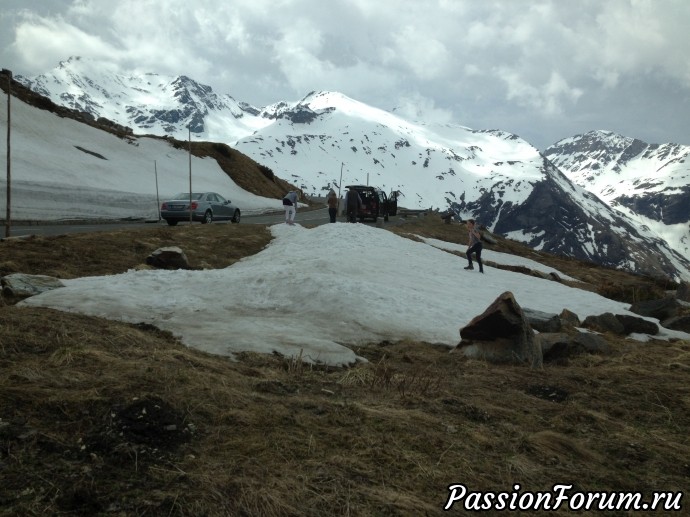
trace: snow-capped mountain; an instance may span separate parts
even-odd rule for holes
[[[408,121],[392,113],[366,105],[337,92],[313,92],[296,102],[280,102],[260,108],[240,103],[186,77],[166,78],[153,74],[124,76],[109,72],[105,66],[74,57],[51,72],[32,79],[18,78],[23,84],[51,98],[54,102],[131,127],[135,132],[174,136],[184,141],[190,129],[195,138],[226,143],[274,171],[276,175],[302,188],[310,196],[351,183],[364,183],[402,192],[401,204],[409,208],[453,208],[462,217],[473,217],[495,232],[529,243],[532,247],[638,272],[690,278],[690,261],[673,250],[647,228],[637,229],[634,224],[595,196],[570,181],[532,145],[515,135],[498,130],[473,130],[457,124],[439,125]]]
[[[271,123],[259,115],[259,110],[245,103],[238,102],[229,95],[218,95],[208,86],[200,84],[185,76],[173,77],[153,73],[125,75],[111,71],[103,63],[78,57],[72,57],[49,72],[33,78],[17,76],[17,80],[34,91],[51,99],[55,103],[90,115],[97,119],[103,117],[134,129],[140,134],[145,133],[161,136],[167,135],[187,139],[189,129],[199,139],[213,141],[233,141]]]
[[[525,242],[534,248],[640,272],[683,271],[688,269],[687,259],[670,249],[666,242],[647,229],[640,229],[588,191],[574,184],[533,146],[515,135],[499,131],[478,131],[455,125],[434,125],[413,123],[332,92],[311,93],[279,117],[274,124],[236,143],[238,149],[277,170],[288,171],[290,180],[306,189],[317,192],[339,184],[340,163],[345,163],[343,183],[371,183],[388,190],[401,190],[404,202],[416,206],[450,207],[464,217],[475,217],[494,232]]]
[[[648,144],[640,140],[622,136],[609,131],[598,130],[559,141],[545,150],[544,155],[565,173],[570,179],[594,193],[607,203],[636,222],[638,227],[648,228],[668,242],[671,247],[686,257],[690,257],[690,147],[676,144]]]

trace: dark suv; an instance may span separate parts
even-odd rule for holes
[[[362,200],[362,207],[358,215],[360,222],[362,222],[366,219],[372,219],[375,223],[379,217],[383,217],[385,222],[389,220],[389,216],[395,216],[397,213],[397,203],[398,191],[393,191],[389,196],[382,190],[371,186],[355,185],[350,186],[346,186],[346,189],[354,188],[357,192]]]

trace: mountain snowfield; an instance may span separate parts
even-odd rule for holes
[[[690,278],[690,258],[681,227],[671,229],[667,223],[648,224],[628,205],[608,199],[569,171],[567,177],[550,154],[547,159],[533,146],[518,136],[498,130],[474,130],[458,124],[431,124],[407,121],[393,113],[361,103],[338,92],[313,92],[296,102],[279,102],[259,109],[215,92],[185,76],[165,77],[154,74],[116,74],[105,64],[79,58],[71,58],[52,71],[32,79],[18,78],[22,83],[62,105],[131,127],[136,134],[170,135],[182,140],[191,138],[227,143],[311,195],[323,195],[330,187],[338,191],[345,185],[359,183],[402,192],[401,204],[408,208],[453,209],[461,218],[474,217],[491,230],[526,243],[535,248],[642,273],[667,275],[675,279]],[[658,168],[648,174],[666,196],[666,168]],[[652,182],[638,180],[637,186]]]

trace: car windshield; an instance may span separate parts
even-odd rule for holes
[[[188,193],[181,193],[176,195],[171,199],[178,200],[189,200],[190,198],[190,194]],[[201,193],[192,193],[191,195],[191,199],[198,200],[205,194]]]

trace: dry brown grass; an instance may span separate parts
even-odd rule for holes
[[[172,227],[153,225],[149,228],[137,227],[122,231],[79,234],[66,234],[55,236],[34,236],[24,239],[10,239],[0,242],[0,277],[12,273],[41,274],[64,278],[69,278],[120,273],[144,265],[146,257],[160,247],[177,246],[182,248],[193,268],[203,269],[227,267],[243,257],[257,253],[270,242],[270,232],[262,225],[223,224],[199,225],[195,224]]]
[[[568,366],[548,366],[540,370],[468,360],[444,348],[419,342],[372,343],[355,350],[370,361],[345,369],[310,366],[292,358],[244,353],[233,360],[184,347],[165,331],[51,310],[0,306],[0,515],[372,515],[442,515],[450,484],[463,483],[472,489],[510,491],[516,482],[525,490],[549,490],[554,483],[573,483],[581,490],[670,491],[687,490],[690,478],[690,342],[633,342],[611,337],[614,356],[584,356],[571,360]],[[162,245],[180,245],[194,266],[223,267],[264,247],[269,238],[266,229],[247,225],[196,226],[0,242],[2,268],[31,273],[59,273],[65,277],[119,272],[141,264],[149,252]],[[427,234],[448,240],[464,238],[464,228],[420,221],[402,226],[395,231]],[[614,510],[599,515],[628,515]],[[466,515],[458,505],[451,514]]]

